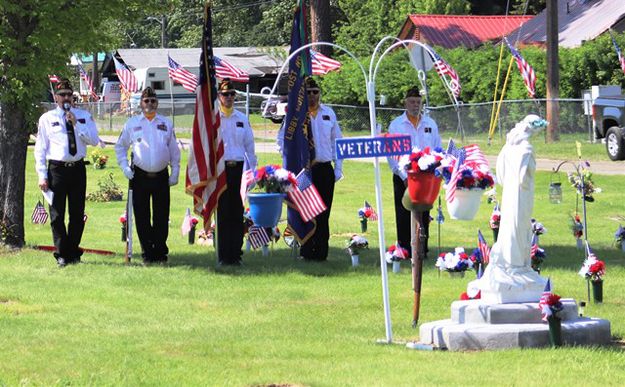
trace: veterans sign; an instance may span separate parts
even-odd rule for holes
[[[375,157],[401,155],[410,153],[412,149],[410,136],[406,135],[390,135],[392,136],[369,137],[343,138],[336,140],[336,153],[338,159]]]

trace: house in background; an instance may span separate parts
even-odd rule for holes
[[[580,47],[584,41],[592,40],[605,32],[610,28],[617,32],[623,32],[625,28],[625,0],[559,0],[558,5],[559,46],[569,48]],[[519,45],[533,45],[545,47],[546,43],[546,10],[545,10],[510,34],[516,40],[517,33]]]
[[[462,46],[470,49],[475,48],[489,41],[497,41],[533,18],[533,16],[483,16],[461,15],[428,15],[415,14],[409,15],[398,35],[399,40],[410,39],[420,41],[431,46],[440,46],[448,49]]]

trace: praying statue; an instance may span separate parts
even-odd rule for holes
[[[484,303],[538,302],[547,281],[531,268],[530,252],[532,236],[531,220],[534,201],[534,182],[536,163],[532,146],[529,141],[531,135],[545,128],[548,122],[536,115],[528,115],[507,134],[506,143],[497,157],[496,170],[497,182],[503,186],[501,206],[501,218],[498,238],[490,251],[490,261],[482,277],[469,284],[468,294],[481,292],[481,298]]]

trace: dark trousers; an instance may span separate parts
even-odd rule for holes
[[[53,201],[50,207],[50,216],[53,239],[56,250],[54,254],[55,258],[64,258],[67,263],[79,261],[82,253],[79,247],[85,225],[84,218],[86,183],[86,172],[84,164],[81,162],[69,167],[49,163],[48,176],[48,185],[54,194]],[[68,206],[69,221],[66,229],[65,222],[65,216],[66,202]]]
[[[226,264],[235,264],[241,261],[244,230],[243,217],[243,205],[240,194],[240,190],[243,167],[243,161],[234,163],[227,161],[226,170],[227,188],[219,198],[217,212],[217,229],[218,257],[220,262]]]
[[[327,210],[316,216],[316,230],[306,243],[301,246],[300,253],[306,260],[317,260],[322,261],[327,260],[328,252],[328,244],[330,235],[329,228],[329,220],[333,198],[335,183],[334,169],[330,161],[323,163],[316,163],[311,167],[312,180],[327,208]]]
[[[406,185],[402,179],[396,175],[393,175],[394,200],[395,210],[396,224],[397,240],[400,246],[411,252],[411,227],[410,223],[411,219],[411,212],[405,209],[402,204],[402,198],[406,189]],[[424,252],[428,253],[429,226],[430,222],[430,212],[425,210],[422,214],[421,223],[425,236],[425,241]]]
[[[167,260],[168,248],[166,243],[168,236],[170,205],[170,190],[168,182],[169,175],[167,169],[154,173],[149,173],[135,166],[132,182],[133,196],[133,207],[137,232],[142,250],[142,256],[145,261],[163,262]]]

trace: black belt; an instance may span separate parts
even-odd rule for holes
[[[72,168],[70,167],[80,166],[84,165],[84,159],[80,159],[76,161],[64,161],[52,160],[48,160],[49,164],[57,166],[67,167]]]
[[[162,174],[167,174],[167,168],[157,172],[150,172],[143,170],[140,168],[135,166],[134,168],[134,172],[139,175],[142,176],[150,178],[154,178],[164,175]]]
[[[243,161],[231,160],[226,160],[225,163],[226,167],[235,167],[244,163]]]

